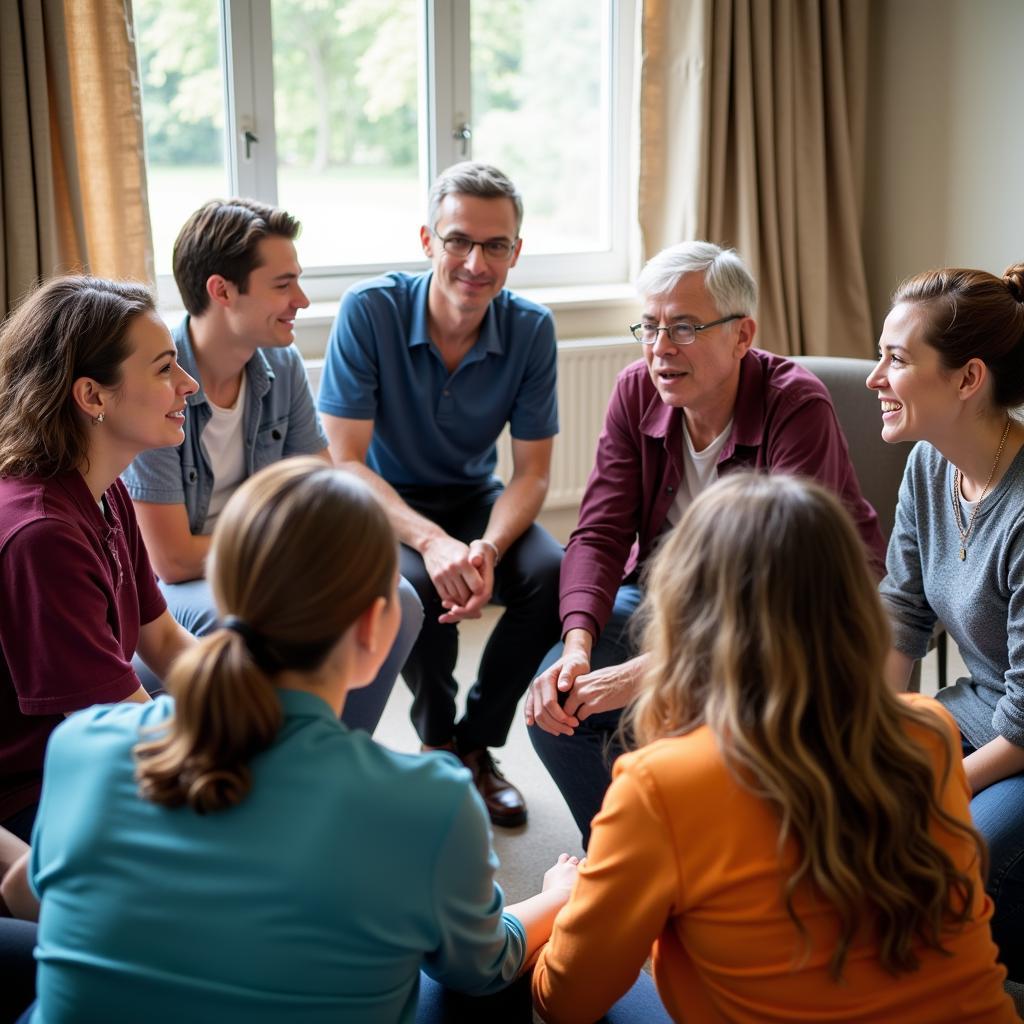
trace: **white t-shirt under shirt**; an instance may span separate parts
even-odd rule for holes
[[[683,461],[684,473],[674,501],[665,517],[670,527],[675,527],[695,497],[717,480],[717,467],[718,457],[728,438],[733,426],[731,419],[722,432],[711,441],[709,445],[699,452],[695,451],[684,417],[683,422]]]
[[[212,416],[202,431],[202,444],[210,464],[214,480],[213,490],[206,519],[202,532],[207,535],[212,533],[218,516],[234,491],[246,478],[244,431],[244,413],[247,389],[246,377],[244,372],[235,405],[228,409],[220,408],[208,399]]]

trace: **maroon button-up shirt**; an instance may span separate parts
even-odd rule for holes
[[[593,468],[582,503],[578,525],[570,538],[561,570],[560,605],[563,635],[573,628],[584,628],[597,638],[608,620],[619,584],[636,568],[645,564],[666,526],[666,518],[683,478],[683,410],[662,402],[643,359],[621,371],[608,406]],[[732,431],[718,458],[718,476],[743,467],[806,476],[830,488],[839,496],[856,523],[878,578],[884,575],[885,546],[874,510],[862,495],[827,389],[813,374],[788,359],[753,348],[742,358]]]

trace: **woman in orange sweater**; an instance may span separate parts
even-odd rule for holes
[[[971,823],[956,726],[938,702],[921,697],[896,697],[883,682],[890,632],[857,534],[837,500],[818,486],[786,477],[744,475],[721,481],[699,497],[662,547],[650,574],[645,648],[652,656],[644,687],[627,720],[639,749],[619,759],[571,900],[561,913],[534,972],[533,991],[540,1014],[549,1022],[594,1021],[630,986],[653,948],[654,976],[672,1019],[690,1022],[890,1021],[996,1024],[1016,1020],[988,925],[992,907],[982,885],[985,850]]]

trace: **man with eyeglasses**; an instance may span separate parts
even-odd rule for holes
[[[503,287],[521,249],[522,199],[512,182],[495,167],[466,161],[443,171],[430,191],[428,220],[419,237],[432,268],[424,274],[392,273],[356,286],[344,296],[330,339],[318,403],[334,461],[366,479],[385,507],[401,542],[401,574],[414,585],[425,607],[424,626],[402,672],[414,696],[411,716],[424,748],[453,750],[470,769],[493,823],[512,827],[526,821],[524,797],[498,770],[488,748],[503,746],[519,700],[560,629],[557,610],[561,546],[534,521],[546,496],[553,440],[557,432],[556,341],[551,313]],[[487,641],[463,717],[456,723],[457,623],[479,615],[491,599],[506,609]],[[508,423],[512,440],[513,474],[505,488],[494,477],[497,438]]]
[[[883,575],[885,548],[874,509],[863,499],[827,389],[811,373],[787,359],[755,348],[757,284],[738,254],[707,242],[687,242],[664,250],[646,264],[636,284],[643,301],[643,316],[629,329],[642,347],[643,358],[620,373],[608,406],[593,470],[582,502],[578,525],[568,543],[561,573],[560,598],[563,644],[553,649],[527,695],[525,712],[533,745],[570,806],[586,847],[593,815],[599,810],[619,746],[618,729],[621,710],[634,694],[646,658],[636,650],[630,626],[643,595],[643,569],[662,537],[679,521],[691,501],[722,474],[743,469],[791,473],[813,478],[837,492],[856,522],[877,575]]]

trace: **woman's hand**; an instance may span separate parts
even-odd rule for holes
[[[545,873],[542,888],[542,892],[557,891],[565,892],[563,902],[567,901],[571,893],[576,880],[581,859],[563,852],[558,858],[557,863]]]
[[[577,875],[580,858],[562,852],[555,864],[544,875],[542,892],[519,903],[506,907],[506,911],[517,918],[525,929],[527,939],[524,954],[524,971],[530,965],[542,945],[548,940],[556,915],[569,900]]]

